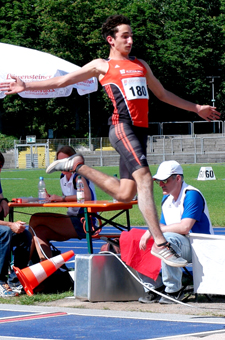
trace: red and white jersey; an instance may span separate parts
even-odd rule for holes
[[[148,92],[146,78],[147,71],[143,64],[138,59],[134,58],[129,60],[114,60],[112,59],[108,60],[109,65],[109,69],[100,82],[108,96],[112,101],[114,108],[113,116],[110,119],[110,124],[116,125],[117,124],[123,122],[140,127],[148,127]]]

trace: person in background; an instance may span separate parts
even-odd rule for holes
[[[50,240],[58,241],[64,241],[73,238],[81,239],[86,237],[86,234],[83,228],[82,218],[84,217],[83,208],[78,208],[74,207],[67,210],[67,215],[54,213],[39,213],[33,214],[29,222],[30,230],[32,234],[36,233],[36,237],[33,237],[31,253],[31,258],[35,247],[41,261],[46,259],[45,254],[48,258],[52,257],[52,254],[49,242]],[[63,171],[60,178],[60,183],[62,191],[62,195],[60,196],[46,192],[48,201],[53,202],[75,202],[77,199],[76,192],[77,194],[76,184],[79,174]],[[96,199],[95,189],[93,183],[82,177],[82,181],[84,185],[84,192],[85,200],[89,201]],[[70,146],[62,146],[55,155],[58,160],[70,157],[72,155],[76,154],[75,150]],[[95,224],[95,218],[91,221]],[[40,249],[40,245],[44,252]]]
[[[48,166],[47,173],[55,171],[75,171],[91,181],[118,201],[127,202],[131,201],[136,193],[138,193],[138,206],[147,224],[155,242],[151,250],[152,254],[172,266],[179,267],[185,266],[187,262],[176,254],[174,250],[166,240],[160,229],[153,194],[153,183],[146,156],[146,149],[148,126],[149,95],[148,88],[160,100],[166,103],[185,110],[194,112],[207,121],[214,120],[220,118],[220,113],[216,111],[216,108],[208,105],[200,105],[185,100],[166,90],[153,73],[149,65],[143,60],[130,55],[133,44],[133,34],[129,19],[122,15],[114,15],[107,18],[102,27],[102,34],[109,47],[109,56],[106,60],[101,58],[93,60],[78,70],[65,75],[42,81],[23,82],[19,77],[11,76],[14,82],[0,82],[0,89],[8,95],[25,91],[44,90],[64,87],[95,77],[99,80],[114,107],[114,111],[109,120],[110,129],[108,134],[112,145],[120,155],[120,181],[85,165],[82,155],[76,155],[67,160],[59,160]]]
[[[207,204],[205,199],[200,191],[194,187],[184,182],[183,170],[180,164],[174,160],[162,162],[158,168],[157,172],[153,177],[154,181],[162,188],[163,195],[162,204],[162,209],[160,223],[160,227],[166,239],[170,243],[177,253],[189,262],[193,261],[190,242],[188,235],[190,233],[195,233],[214,234],[209,215]],[[184,297],[182,285],[182,269],[169,266],[162,262],[162,280],[165,290],[165,294],[175,299],[180,300]],[[139,299],[140,302],[147,303],[158,301],[162,304],[174,303],[165,297],[158,297],[150,291],[144,297]],[[140,249],[144,250],[148,241],[151,236],[148,230],[141,238],[139,245]],[[157,290],[162,291],[162,286],[159,282]]]
[[[12,269],[10,269],[11,255],[13,249],[14,255],[14,266],[22,269],[28,266],[30,250],[32,236],[28,230],[26,230],[25,222],[20,221],[14,222],[7,222],[3,219],[8,215],[9,211],[8,202],[7,198],[4,198],[2,189],[0,181],[0,297],[12,297],[17,295],[22,292],[22,286],[19,281],[16,275]],[[3,155],[0,151],[0,172],[4,164],[5,160]]]

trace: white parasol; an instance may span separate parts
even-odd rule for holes
[[[0,43],[0,81],[12,81],[10,74],[20,77],[25,82],[43,80],[66,74],[79,69],[80,67],[55,56],[47,53],[36,50],[9,44]],[[97,91],[98,87],[97,79],[93,77],[84,82],[80,82],[64,88],[40,91],[25,91],[18,94],[24,98],[46,98],[65,97],[69,96],[75,87],[80,95],[83,95]],[[4,92],[0,91],[0,98],[4,98],[5,96]]]

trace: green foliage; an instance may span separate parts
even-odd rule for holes
[[[16,1],[2,0],[0,10],[0,42],[14,44],[47,52],[81,66],[95,58],[107,58],[109,49],[101,36],[101,25],[108,16],[117,13],[121,13],[128,16],[131,20],[134,37],[134,45],[132,54],[147,61],[154,73],[166,88],[182,97],[197,103],[211,103],[211,85],[206,76],[223,74],[225,65],[224,50],[224,19],[225,9],[224,0],[166,0],[162,1],[154,0],[113,0],[109,3],[105,0],[96,1],[92,0],[32,0]],[[87,96],[80,97],[74,89],[71,96],[66,98],[35,100],[22,99],[18,96],[12,96],[0,101],[0,111],[3,128],[2,132],[24,138],[28,134],[34,134],[39,138],[46,138],[49,127],[54,130],[54,137],[59,138],[75,136],[82,137],[88,132],[88,105]],[[113,107],[101,90],[91,95],[91,118],[92,136],[107,136],[108,132],[107,121]],[[195,120],[199,118],[192,113],[186,112],[160,102],[151,93],[150,100],[150,113],[155,112],[150,117],[150,121],[165,121],[165,116],[160,113],[167,112],[166,121]],[[218,108],[224,120],[224,88],[223,80],[215,80],[215,97]]]
[[[220,1],[212,1],[179,0],[173,1],[169,0],[167,1],[139,1],[130,6],[130,10],[128,14],[132,19],[135,35],[134,33],[135,42],[133,50],[139,55],[143,55],[155,74],[167,89],[177,94],[194,102],[203,103],[210,103],[211,93],[211,86],[205,76],[214,75],[218,75],[218,70],[222,68],[222,61],[221,54],[223,50],[224,38],[224,32],[223,27],[219,22],[224,14],[220,9]],[[152,98],[152,109],[157,122],[162,111],[167,110],[167,120],[196,120],[197,117],[191,114],[163,104]],[[216,97],[220,93],[218,88],[219,84],[216,83]],[[173,118],[168,119],[168,114]],[[161,121],[166,120],[162,116]]]
[[[11,149],[14,148],[14,141],[16,138],[11,136],[7,136],[1,133],[0,134],[0,151],[2,152],[6,152],[6,151]]]

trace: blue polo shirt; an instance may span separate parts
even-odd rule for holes
[[[188,185],[184,182],[183,182],[180,194],[176,202],[174,200],[172,195],[165,195],[162,200],[162,211],[161,216],[160,223],[167,225],[174,223],[179,223],[182,219],[187,218],[191,218],[197,220],[190,231],[191,232],[197,233],[214,234],[210,219],[207,204],[204,197],[199,190],[193,187]]]

